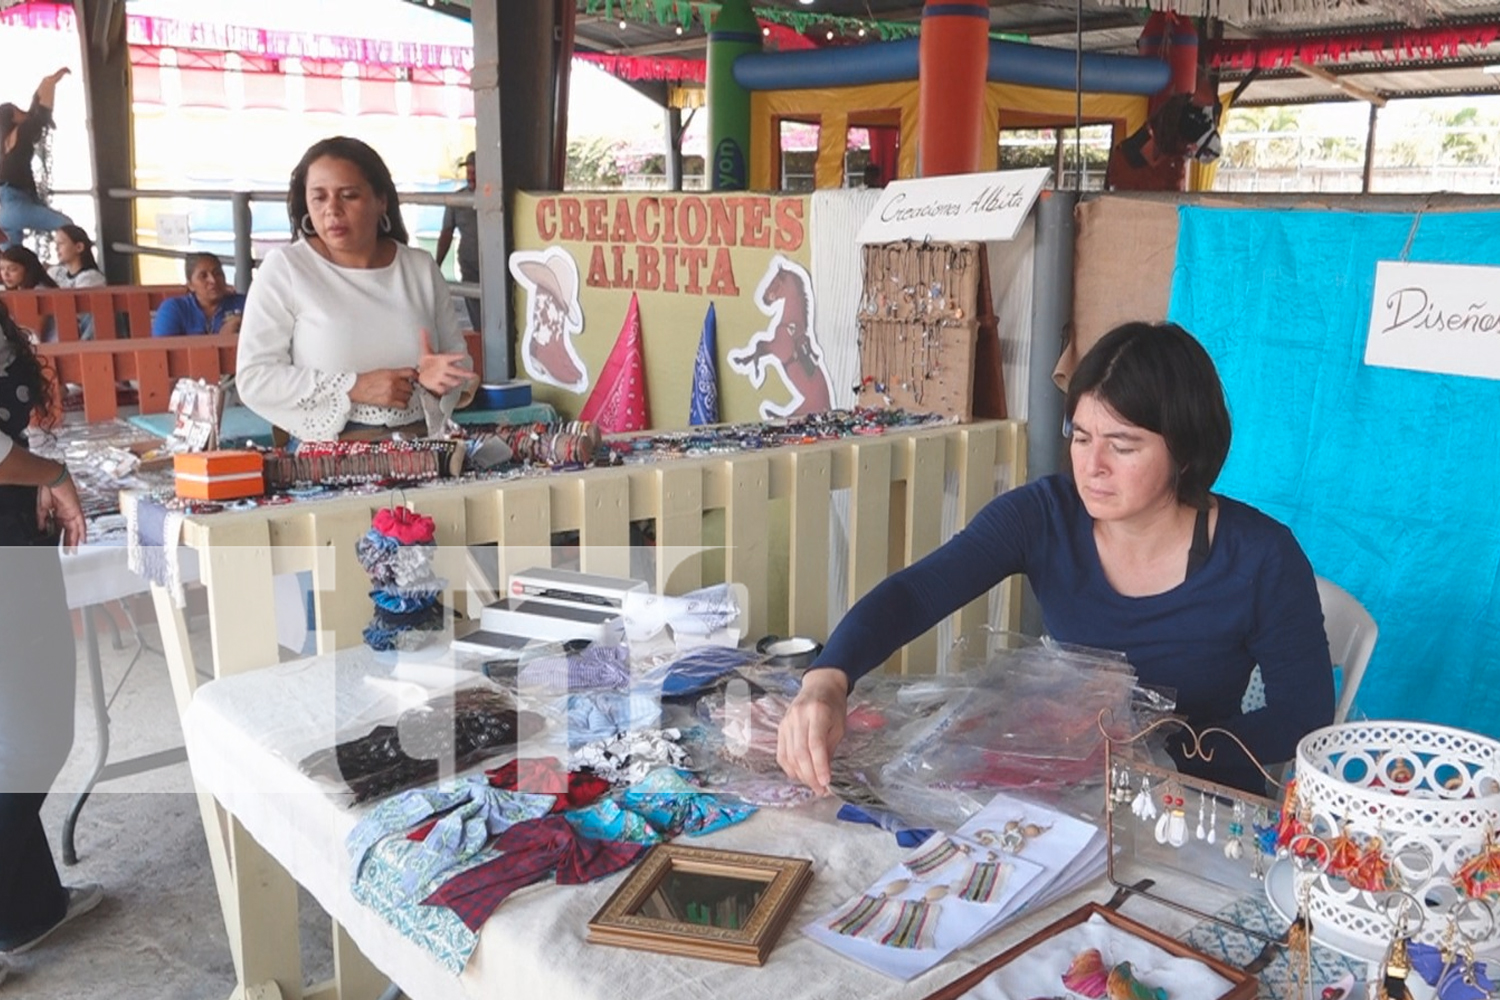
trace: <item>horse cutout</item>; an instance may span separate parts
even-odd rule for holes
[[[813,306],[810,277],[804,268],[779,253],[772,260],[756,289],[755,300],[757,307],[770,318],[768,327],[755,333],[744,347],[727,353],[726,360],[732,369],[749,378],[755,388],[760,389],[764,383],[768,366],[774,365],[792,396],[785,405],[762,399],[759,411],[763,420],[826,411],[831,408],[831,381],[824,365],[822,352],[813,330]]]

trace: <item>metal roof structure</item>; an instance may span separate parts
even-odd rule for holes
[[[1385,98],[1500,94],[1500,68],[1500,3],[1492,0],[1148,0],[1025,0],[990,0],[991,31],[1022,36],[1039,45],[1104,53],[1132,53],[1151,8],[1174,9],[1195,19],[1228,48],[1280,50],[1280,59],[1256,72],[1237,104],[1247,106],[1362,99],[1371,94]],[[630,16],[633,9],[662,7],[653,0],[579,0],[575,43],[578,50],[614,56],[704,59],[707,47],[701,8],[714,6],[679,0],[663,24],[653,17]],[[800,32],[817,44],[863,44],[880,40],[874,29],[859,38],[853,24],[898,25],[914,32],[921,20],[922,3],[907,0],[754,0],[753,6],[769,20],[807,25]],[[412,0],[461,17],[468,15],[468,0]],[[1236,83],[1252,73],[1248,65],[1221,65],[1221,82]],[[677,21],[677,8],[696,8],[683,25]]]

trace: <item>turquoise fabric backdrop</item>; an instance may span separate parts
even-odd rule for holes
[[[1408,260],[1500,266],[1500,213],[1393,214],[1183,208],[1169,317],[1200,338],[1220,368],[1234,421],[1234,444],[1216,490],[1243,500],[1290,525],[1317,571],[1358,597],[1380,625],[1379,642],[1357,698],[1355,715],[1444,722],[1500,738],[1500,381],[1371,367],[1363,364],[1376,261],[1400,259],[1409,242]],[[1500,300],[1500,271],[1492,288],[1476,289],[1476,299]]]

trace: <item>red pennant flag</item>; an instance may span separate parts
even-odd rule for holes
[[[632,295],[625,322],[595,384],[594,388],[579,415],[579,419],[594,422],[604,434],[646,430],[649,425],[642,333],[637,296]]]

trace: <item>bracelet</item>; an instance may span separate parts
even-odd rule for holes
[[[70,471],[67,466],[63,464],[60,472],[54,480],[46,484],[47,488],[54,488],[60,485],[65,481],[70,478]]]

